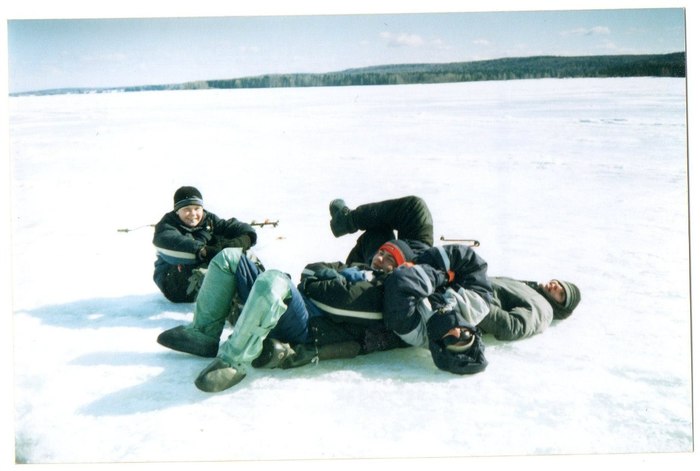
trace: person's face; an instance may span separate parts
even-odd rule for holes
[[[195,227],[201,222],[203,215],[203,207],[199,205],[190,205],[181,208],[177,210],[177,214],[182,222],[186,225],[190,227]]]
[[[371,267],[376,270],[380,270],[388,273],[394,270],[397,264],[395,260],[391,254],[386,251],[379,249],[372,259]]]
[[[541,288],[548,294],[551,299],[562,305],[563,305],[566,299],[566,294],[562,285],[558,281],[554,280],[550,280],[549,282],[540,284]]]

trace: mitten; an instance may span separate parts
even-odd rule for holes
[[[348,282],[352,283],[365,280],[365,274],[361,270],[356,267],[350,267],[344,269],[340,271],[340,275],[344,277]]]

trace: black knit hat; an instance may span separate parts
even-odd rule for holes
[[[176,211],[183,207],[191,205],[196,205],[203,206],[203,200],[202,195],[198,189],[194,187],[190,186],[183,186],[176,191],[174,195],[174,210]]]
[[[400,266],[407,262],[411,262],[415,258],[415,254],[409,245],[402,240],[394,239],[384,243],[379,249],[388,252],[393,257],[397,264],[397,266]]]

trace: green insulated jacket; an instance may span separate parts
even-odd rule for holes
[[[494,335],[497,340],[514,340],[528,337],[542,332],[551,324],[553,317],[553,308],[543,295],[536,290],[537,283],[521,281],[505,277],[490,277],[493,289],[493,300],[491,301],[489,314],[477,325],[486,333]]]

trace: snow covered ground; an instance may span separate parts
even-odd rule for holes
[[[603,455],[662,453],[666,459],[693,451],[685,80],[637,78],[515,81],[412,86],[153,92],[9,98],[12,195],[14,434],[16,461],[36,464],[192,462],[318,459],[583,455],[576,462]],[[282,371],[253,371],[239,386],[217,395],[196,390],[192,379],[210,361],[164,349],[154,341],[159,332],[192,319],[192,305],[175,305],[162,298],[151,279],[154,257],[149,226],[127,233],[117,230],[155,223],[172,205],[172,194],[179,185],[196,185],[203,193],[207,209],[221,216],[247,221],[280,220],[278,228],[260,228],[257,253],[267,266],[298,276],[306,262],[343,260],[356,236],[334,239],[328,227],[328,202],[342,196],[350,206],[410,194],[422,195],[433,211],[437,237],[478,239],[491,274],[545,281],[555,276],[578,283],[584,299],[573,316],[534,338],[508,344],[486,336],[488,369],[480,375],[461,377],[436,370],[427,351],[410,349]]]

